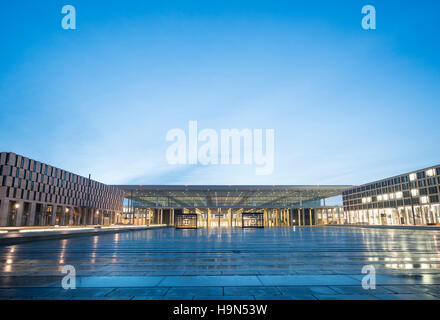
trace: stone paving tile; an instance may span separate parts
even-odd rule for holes
[[[322,300],[377,300],[381,299],[373,295],[359,294],[353,294],[347,295],[343,294],[333,295],[316,294],[314,295],[317,299]]]
[[[314,295],[310,294],[296,294],[294,295],[272,296],[255,296],[255,299],[258,300],[317,300],[317,299]]]
[[[59,289],[55,288],[10,288],[4,289],[6,288],[1,288],[0,291],[0,299],[7,299],[18,296],[19,297],[43,297],[52,295],[52,296],[59,292]]]
[[[106,297],[123,297],[127,296],[131,297],[138,296],[164,296],[170,288],[161,288],[157,287],[151,288],[141,288],[135,287],[137,288],[117,288],[113,290],[106,294]]]
[[[59,296],[54,296],[36,297],[29,297],[25,296],[23,297],[19,296],[15,296],[8,299],[9,300],[69,300],[73,299],[71,297]],[[93,297],[90,297],[86,299],[89,300],[94,300]]]
[[[242,296],[251,295],[258,296],[256,295],[263,296],[278,296],[282,295],[281,291],[276,287],[224,287],[224,295],[227,296]]]
[[[293,295],[293,296],[297,295],[301,295],[324,294],[333,295],[339,293],[330,287],[324,286],[290,286],[288,287],[278,287],[282,294],[288,296]]]
[[[434,246],[440,241],[440,231],[427,231],[348,228],[335,228],[269,228],[254,230],[229,229],[177,231],[171,228],[152,231],[137,231],[116,235],[105,235],[26,243],[10,246],[0,246],[0,288],[27,289],[35,288],[35,295],[47,297],[73,299],[96,295],[106,291],[109,299],[119,297],[112,290],[127,288],[123,298],[167,298],[158,293],[144,294],[142,289],[154,287],[160,289],[191,287],[224,287],[224,294],[230,288],[278,288],[284,298],[307,295],[334,297],[341,299],[370,295],[356,289],[360,287],[362,267],[366,264],[374,264],[378,280],[375,294],[402,294],[440,295],[440,260]],[[63,275],[60,270],[63,264],[74,265],[81,283],[77,284],[78,289],[91,289],[75,295],[57,292],[57,296],[41,288],[59,288]],[[249,293],[245,290],[236,294],[230,291],[231,296],[258,296],[275,297],[279,294],[264,291]],[[22,291],[26,298],[33,299],[29,292]],[[19,298],[22,293],[15,291],[13,298]],[[421,261],[430,261],[421,267]],[[141,289],[132,293],[133,288]],[[13,262],[2,265],[8,260]],[[299,289],[307,286],[311,289]]]
[[[94,297],[83,297],[80,296],[76,297],[72,297],[68,299],[73,300],[129,300],[133,299],[133,296],[118,296]]]
[[[260,274],[260,271],[256,270],[234,270],[228,271],[222,270],[221,273],[223,275],[256,275]],[[206,274],[212,274],[212,272],[210,272]],[[194,272],[193,273],[194,275]]]
[[[80,288],[65,290],[61,288],[60,288],[58,292],[57,291],[57,296],[74,297],[102,297],[108,294],[112,291],[113,291],[113,288]]]
[[[167,272],[159,271],[152,271],[144,272],[146,271],[141,272],[139,271],[135,272],[129,271],[131,272],[123,271],[111,271],[109,272],[104,273],[106,274],[101,274],[98,276],[127,276],[128,273],[131,276],[140,276],[138,277],[147,276],[159,276],[176,275],[176,273]],[[82,273],[81,276],[83,275]]]
[[[432,294],[438,297],[440,297],[440,285],[425,285],[427,286],[423,286],[427,289],[426,293]]]
[[[236,286],[261,286],[261,283],[257,277],[258,276],[188,276],[180,277],[168,276],[158,285],[161,286],[173,287],[180,286],[188,287],[191,286]]]
[[[135,296],[131,299],[134,300],[193,300],[194,296],[189,295],[187,296],[145,296],[139,295],[141,296]]]
[[[160,276],[138,276],[140,277],[132,276],[123,276],[103,277],[98,276],[94,277],[77,277],[77,287],[148,287],[157,286],[165,278]]]
[[[194,300],[255,300],[255,297],[253,296],[196,296],[195,295]]]
[[[420,284],[424,284],[423,277],[425,276],[418,276],[398,275],[376,275],[376,285],[401,285]],[[433,277],[428,275],[426,277],[427,281],[433,284],[440,284],[440,277],[437,276]],[[351,278],[360,280],[360,282],[365,275],[350,275]]]
[[[410,285],[412,286],[406,285],[385,285],[387,286],[382,286],[383,288],[392,292],[392,293],[399,294],[408,294],[425,293],[430,290],[429,289],[429,288],[425,286],[421,285]]]
[[[418,294],[392,294],[388,295],[374,294],[378,299],[385,300],[438,300],[439,298],[433,295],[420,293]]]
[[[309,286],[318,285],[359,285],[360,282],[350,277],[342,275],[294,275],[278,276],[262,275],[258,276],[262,283],[266,286],[291,286],[296,285],[300,286],[311,285]]]
[[[10,277],[0,276],[0,288],[14,288],[23,287],[27,288],[34,287],[53,287],[61,285],[62,276],[53,277],[49,277],[43,276],[42,277],[36,276],[28,276],[21,277]]]
[[[184,296],[219,296],[223,295],[223,288],[221,287],[173,287],[175,288],[170,288],[166,295],[167,297]]]
[[[0,290],[0,299],[7,299],[11,297],[22,297],[31,298],[31,297],[36,299],[40,298],[49,299],[52,297],[64,298],[69,299],[73,297],[82,297],[86,298],[103,297],[114,289],[108,288],[81,288],[65,290],[61,288],[16,288],[14,289],[6,289]]]
[[[376,288],[371,290],[366,290],[360,285],[358,286],[328,286],[337,293],[342,294],[350,295],[351,294],[377,294],[375,293],[382,294],[391,294],[396,293],[391,290],[390,290],[383,286],[376,286]]]

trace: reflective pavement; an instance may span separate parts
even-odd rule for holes
[[[175,230],[171,228],[79,237],[62,240],[39,241],[0,247],[0,299],[341,299],[440,299],[440,231],[353,228],[349,227],[298,227],[296,228]],[[66,275],[61,272],[63,265],[73,265],[76,271],[76,289],[67,290],[61,289],[61,280]],[[376,272],[376,289],[366,290],[362,288],[362,268],[367,265],[374,265]]]

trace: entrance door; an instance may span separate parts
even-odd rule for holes
[[[52,225],[52,213],[53,207],[51,206],[47,206],[47,208],[45,218],[45,225],[50,226],[48,225]]]

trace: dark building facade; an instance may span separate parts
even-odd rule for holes
[[[424,225],[440,223],[440,166],[435,166],[373,182],[349,189],[343,192],[343,206],[344,212],[347,216],[350,223],[360,224],[389,225]]]
[[[0,226],[30,226],[63,225],[112,224],[117,222],[123,210],[123,201],[124,195],[121,190],[69,172],[14,153],[2,152],[0,156]]]

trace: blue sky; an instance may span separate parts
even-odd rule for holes
[[[0,149],[19,153],[83,175],[91,173],[94,179],[107,183],[148,184],[358,184],[437,164],[440,158],[438,122],[440,118],[440,45],[438,40],[440,4],[436,1],[239,1],[43,1],[18,1],[0,3]],[[167,131],[174,128],[187,129],[189,120],[197,120],[200,129],[249,128],[275,128],[275,169],[272,175],[256,176],[254,166],[236,165],[199,165],[173,166],[166,162],[165,153],[170,144],[165,139]],[[377,30],[364,31],[361,27],[361,7],[367,4],[375,5],[377,12]],[[74,5],[77,12],[77,30],[61,29],[61,7],[66,4]]]

